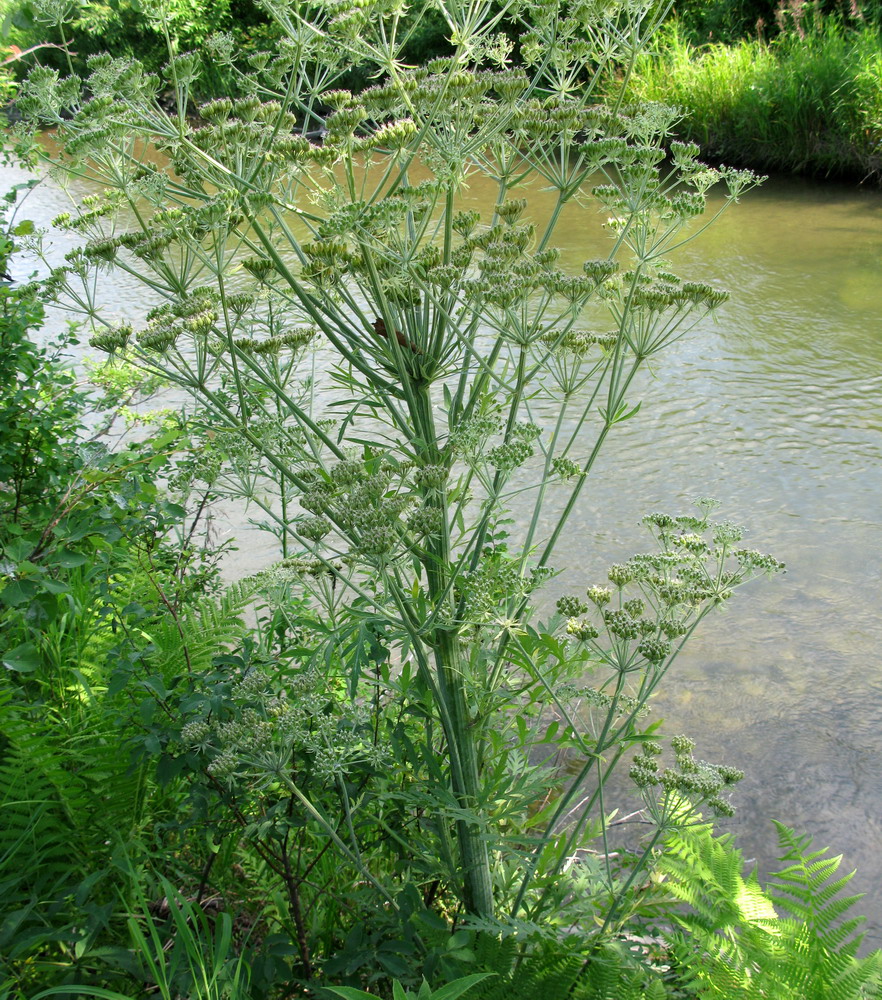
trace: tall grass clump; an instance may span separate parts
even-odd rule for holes
[[[676,128],[681,138],[700,143],[708,157],[753,168],[879,180],[882,169],[882,40],[877,29],[845,30],[829,19],[803,31],[782,33],[773,42],[745,38],[732,45],[718,44],[696,47],[674,25],[638,60],[629,82],[630,94],[639,100],[657,100],[682,107],[685,116]]]

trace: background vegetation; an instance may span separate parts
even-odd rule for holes
[[[635,99],[671,103],[684,111],[677,137],[700,143],[706,156],[735,166],[877,182],[882,176],[882,10],[873,0],[685,0],[674,5],[664,31],[632,70],[629,94]],[[277,33],[270,18],[255,5],[234,0],[217,3],[177,0],[164,5],[180,51],[194,50],[202,65],[195,97],[221,96],[235,85],[213,54],[212,37],[219,32],[231,34],[240,53],[256,52]],[[82,69],[88,56],[105,49],[136,56],[155,72],[166,62],[167,39],[149,4],[114,2],[73,2],[70,26],[76,37],[74,65]],[[21,51],[43,42],[66,45],[68,40],[31,0],[2,0],[2,42]],[[450,52],[442,19],[436,16],[421,19],[404,51],[406,60],[415,64]],[[37,57],[50,65],[63,66],[62,53],[44,48]],[[357,73],[343,82],[356,88],[368,82]],[[20,74],[32,62],[33,56],[14,70]]]
[[[697,29],[684,18],[673,23],[636,65],[628,91],[634,99],[669,102],[685,110],[676,133],[682,138],[698,142],[709,157],[729,163],[763,169],[878,182],[882,168],[882,35],[877,25],[864,22],[849,25],[836,16],[825,17],[810,12],[798,20],[790,18],[770,41],[762,34],[727,42],[694,43]]]

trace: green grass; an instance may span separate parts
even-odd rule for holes
[[[870,28],[848,31],[829,21],[802,38],[790,33],[773,41],[745,40],[733,45],[714,44],[697,48],[687,43],[674,26],[638,63],[629,84],[629,97],[682,106],[685,115],[679,136],[700,143],[705,156],[737,166],[882,181],[882,35]]]

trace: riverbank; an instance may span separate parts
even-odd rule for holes
[[[882,184],[882,39],[876,29],[846,30],[829,22],[800,37],[797,33],[782,34],[772,42],[746,38],[734,44],[691,45],[675,25],[666,30],[651,49],[638,60],[627,86],[628,99],[657,101],[682,107],[685,115],[678,128],[678,138],[699,143],[706,158],[756,170],[769,170]]]

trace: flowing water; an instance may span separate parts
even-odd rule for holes
[[[751,194],[676,258],[677,273],[731,290],[733,299],[665,354],[641,384],[642,412],[619,428],[607,446],[568,528],[567,569],[554,587],[571,592],[604,579],[607,565],[647,546],[639,517],[649,510],[684,511],[694,496],[709,495],[725,501],[720,515],[750,526],[747,542],[787,562],[788,573],[738,593],[724,614],[710,620],[669,675],[654,705],[669,733],[684,732],[697,739],[697,755],[741,767],[748,775],[735,791],[736,817],[725,825],[737,832],[741,848],[766,871],[775,869],[773,817],[815,836],[815,847],[833,846],[858,873],[852,887],[869,893],[860,905],[869,917],[873,944],[882,944],[882,692],[882,238],[882,194],[782,178]],[[597,215],[589,208],[565,216],[554,240],[574,262],[606,253]],[[236,514],[228,527],[243,543],[233,570],[241,575],[274,558],[270,542],[254,537]],[[69,206],[67,193],[47,182],[30,195],[20,214],[42,226]],[[134,281],[119,281],[104,293],[121,317],[135,318],[144,311],[144,294]],[[477,187],[467,197],[491,205],[494,194]],[[4,189],[20,178],[9,168],[0,179]]]

